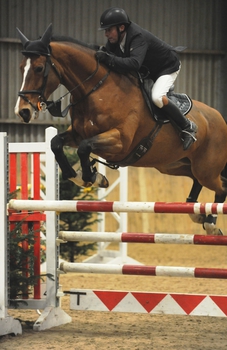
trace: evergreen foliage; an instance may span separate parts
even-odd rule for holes
[[[40,276],[34,276],[34,264],[35,260],[34,251],[34,245],[35,241],[34,236],[34,232],[32,226],[30,226],[28,234],[23,234],[22,226],[23,222],[18,222],[15,226],[9,233],[10,255],[9,277],[9,281],[10,291],[9,289],[10,300],[17,299],[27,299],[32,292],[32,287],[38,282],[36,281],[42,277]]]

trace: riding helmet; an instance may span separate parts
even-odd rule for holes
[[[127,14],[123,9],[115,7],[113,7],[104,11],[100,18],[100,26],[99,30],[104,30],[113,26],[122,24],[129,25],[131,22]]]

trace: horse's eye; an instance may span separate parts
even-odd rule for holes
[[[43,66],[39,66],[35,68],[35,72],[37,73],[41,73],[43,70]]]

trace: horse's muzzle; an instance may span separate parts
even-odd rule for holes
[[[19,112],[19,115],[25,123],[29,123],[31,119],[31,113],[29,109],[27,108],[23,108],[25,109],[21,109]]]

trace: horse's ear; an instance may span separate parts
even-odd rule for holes
[[[23,47],[25,47],[26,43],[30,42],[29,41],[25,36],[19,29],[20,28],[16,28],[19,34],[20,39],[22,43]]]
[[[43,35],[41,39],[42,42],[47,48],[51,40],[52,34],[52,23],[51,23],[46,30]]]

